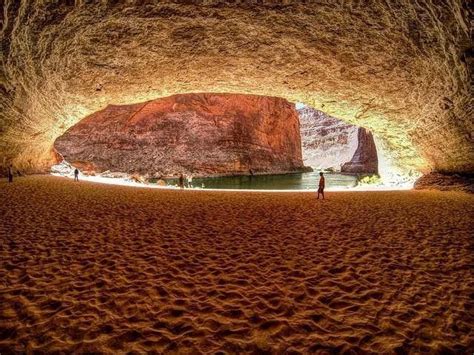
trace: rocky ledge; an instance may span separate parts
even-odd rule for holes
[[[446,174],[438,173],[434,172],[422,176],[415,182],[414,189],[420,190],[424,190],[426,189],[430,190],[455,191],[462,191],[470,193],[474,193],[474,175]]]

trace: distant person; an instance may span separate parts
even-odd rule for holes
[[[75,167],[74,174],[74,181],[79,181],[78,176],[79,178],[79,170],[76,168]]]
[[[8,168],[7,174],[8,176],[8,182],[11,183],[13,182],[13,166],[11,163]]]
[[[179,177],[178,184],[181,189],[184,189],[184,177],[182,173],[181,173]]]
[[[324,200],[324,196],[325,180],[323,172],[321,172],[319,173],[320,177],[318,191],[317,199],[319,199],[320,194],[322,195],[322,199]]]
[[[192,185],[192,181],[193,177],[192,174],[189,174],[187,177],[188,188],[192,188],[193,187]]]

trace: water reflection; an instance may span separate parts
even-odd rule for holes
[[[193,178],[191,186],[196,187],[214,189],[247,189],[270,190],[299,190],[316,189],[319,181],[319,172],[312,172],[310,173],[300,173],[273,175],[239,176],[213,177],[203,178]],[[325,174],[326,180],[326,188],[350,188],[357,186],[357,177],[355,176],[332,173]],[[167,179],[167,185],[177,185],[177,179]]]

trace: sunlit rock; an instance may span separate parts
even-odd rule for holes
[[[312,167],[316,169],[327,169],[335,171],[340,171],[343,164],[351,160],[358,146],[358,128],[353,125],[345,123],[338,119],[329,116],[318,110],[307,106],[297,109],[300,121],[303,158],[304,164]]]
[[[297,108],[300,121],[302,142],[303,158],[305,164],[314,168],[321,169],[327,169],[333,171],[340,171],[355,174],[378,174],[378,158],[375,143],[372,135],[369,131],[350,124],[345,123],[338,119],[327,115],[322,112],[307,106]]]
[[[73,177],[74,175],[74,167],[70,165],[67,161],[63,160],[63,161],[59,163],[52,166],[51,169],[51,173],[55,175],[66,176]]]
[[[86,172],[100,173],[106,171],[145,175],[157,177],[163,175],[168,176],[183,173],[203,176],[212,175],[270,173],[279,173],[299,171],[303,168],[298,116],[293,105],[284,99],[249,95],[209,94],[178,95],[134,105],[122,106],[110,106],[86,118],[71,128],[55,141],[55,148],[68,162]]]
[[[359,127],[357,136],[358,144],[357,148],[353,156],[350,161],[341,166],[341,172],[347,173],[360,174],[378,174],[378,160],[376,146],[372,134],[367,130],[365,128]]]

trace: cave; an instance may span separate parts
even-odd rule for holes
[[[472,233],[474,222],[474,129],[472,88],[473,48],[472,39],[473,5],[465,0],[314,0],[240,0],[5,0],[1,1],[0,124],[0,353],[172,353],[201,354],[416,353],[451,354],[474,352]],[[311,189],[242,191],[187,188],[179,181],[179,188],[146,188],[145,183],[98,184],[91,175],[136,174],[155,178],[160,174],[176,174],[176,167],[206,175],[293,176],[312,163],[314,168]],[[330,191],[326,171],[335,168],[352,173],[364,167],[366,142],[377,151],[377,171],[384,180],[414,182],[414,188]],[[240,121],[227,115],[216,121],[212,115],[236,94],[241,102],[259,101],[262,111],[238,108]],[[86,174],[71,179],[50,174],[64,158]],[[349,139],[351,150],[336,152],[318,137],[337,137],[342,141]],[[183,97],[192,97],[199,113],[176,116],[172,108],[186,107]],[[310,120],[320,115],[340,121],[331,133]],[[155,137],[178,151],[152,148]],[[87,141],[103,148],[81,155]],[[145,160],[133,154],[138,145],[146,153]],[[153,115],[166,107],[159,121]],[[335,165],[333,156],[346,157]],[[200,158],[188,163],[198,150]],[[159,136],[157,126],[168,133]]]

